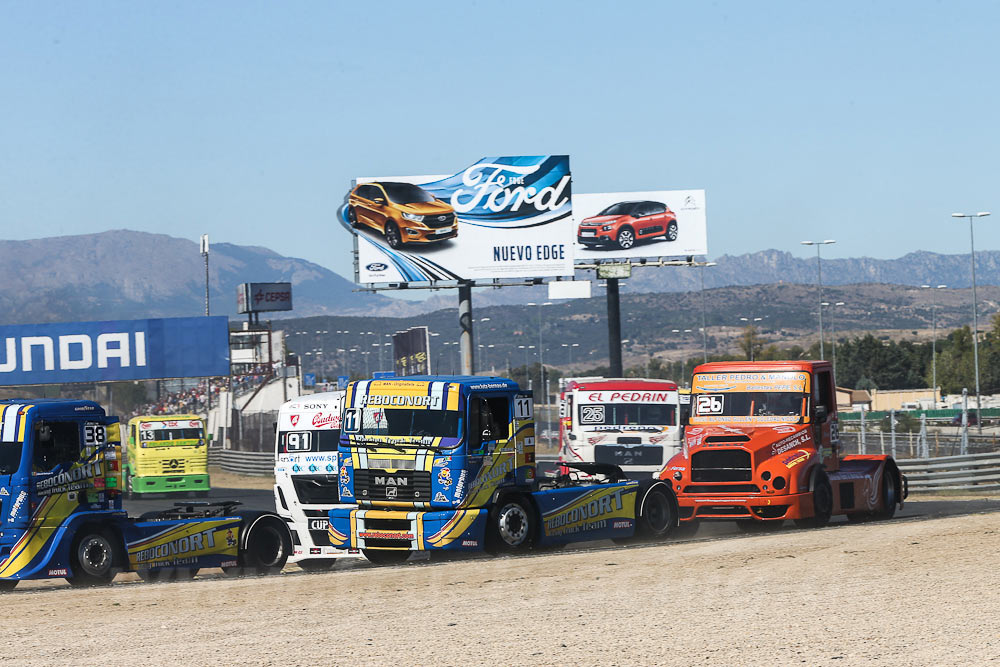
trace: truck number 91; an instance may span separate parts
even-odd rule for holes
[[[696,415],[718,415],[723,413],[724,405],[724,396],[718,394],[714,395],[706,394],[697,396],[696,409]]]

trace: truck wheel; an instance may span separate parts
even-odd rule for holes
[[[899,501],[899,482],[898,471],[894,465],[890,466],[888,461],[883,470],[881,489],[881,499],[883,506],[881,510],[874,513],[873,518],[877,520],[887,520],[892,518],[896,511]]]
[[[0,580],[0,592],[11,591],[17,586],[19,580]]]
[[[833,504],[833,491],[827,473],[821,468],[816,468],[811,481],[810,486],[814,507],[814,517],[794,520],[797,527],[804,528],[814,527],[818,528],[826,526],[829,522],[832,514]]]
[[[534,539],[536,519],[534,509],[530,502],[521,495],[515,494],[501,497],[490,511],[488,519],[487,534],[487,550],[492,553],[517,551],[524,550],[530,547]]]
[[[386,224],[384,234],[388,244],[393,249],[397,249],[401,247],[403,243],[401,233],[397,225],[391,221]]]
[[[241,530],[248,531],[242,539],[242,547],[238,556],[238,565],[222,568],[226,576],[261,576],[279,573],[284,566],[292,547],[288,529],[282,521],[273,515],[267,515],[256,518]]]
[[[106,533],[99,530],[83,528],[76,536],[73,541],[70,552],[70,563],[74,575],[66,580],[73,586],[97,586],[110,584],[117,573],[116,563],[117,559],[116,549],[110,536]]]
[[[300,561],[296,564],[303,570],[309,572],[327,571],[333,567],[336,561],[333,559],[312,559]]]
[[[678,520],[676,506],[663,484],[655,484],[648,488],[643,498],[639,502],[636,520],[636,536],[643,539],[663,539],[676,527]]]
[[[635,244],[635,236],[633,231],[628,228],[624,228],[618,233],[617,242],[620,249],[629,249]]]
[[[395,565],[404,563],[410,557],[410,551],[402,550],[361,549],[362,553],[373,565]]]
[[[676,220],[668,224],[666,232],[666,240],[671,241],[676,241],[678,234],[678,226]]]

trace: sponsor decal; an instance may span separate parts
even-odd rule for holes
[[[787,437],[771,445],[771,455],[774,456],[781,454],[795,448],[800,445],[804,444],[810,440],[809,429],[805,429],[793,435]]]
[[[340,474],[339,473],[340,478],[340,482],[345,485],[350,484],[350,477],[347,468],[346,464],[341,467]]]
[[[390,486],[385,489],[386,499],[393,499],[397,498],[398,490],[396,486]]]
[[[448,502],[448,498],[442,492],[438,492],[434,497],[434,501],[436,502],[440,502],[444,503]]]
[[[455,502],[460,502],[464,494],[467,471],[463,469],[460,474],[458,479],[454,493],[454,498]]]
[[[329,527],[329,523],[328,519],[314,518],[309,520],[309,530],[317,530],[326,531]]]
[[[9,493],[6,487],[0,487],[0,496],[9,496]]]
[[[318,428],[326,426],[330,426],[334,428],[339,428],[340,424],[340,418],[339,414],[332,413],[326,414],[319,411],[312,419],[312,426]]]
[[[417,395],[408,396],[373,394],[365,394],[361,396],[361,406],[378,406],[427,407],[433,409],[441,409],[441,396]]]
[[[348,486],[341,486],[340,496],[346,498],[352,498],[354,497],[353,493]]]
[[[46,496],[73,490],[79,490],[92,487],[91,479],[102,476],[100,462],[92,462],[81,465],[70,470],[40,481],[36,484],[36,489],[39,496]]]
[[[388,475],[383,476],[374,476],[374,484],[378,486],[408,486],[408,480],[404,477],[399,477]]]
[[[144,562],[162,559],[177,555],[193,552],[215,547],[214,527],[201,532],[186,536],[158,545],[138,551],[135,557],[136,562]]]
[[[588,444],[595,445],[600,442],[606,439],[606,436],[597,436],[593,437],[588,437],[587,440]]]
[[[612,527],[615,529],[621,529],[628,528],[632,527],[632,520],[618,520],[613,522]]]
[[[675,471],[684,471],[686,468],[683,466],[671,466],[668,470]]]
[[[369,271],[376,272],[386,271],[388,269],[388,265],[378,262],[374,262],[366,265],[366,269]]]
[[[439,472],[437,478],[438,484],[442,486],[446,489],[450,489],[453,482],[450,468],[442,468]]]
[[[376,530],[367,530],[359,532],[358,536],[363,539],[386,539],[409,540],[413,540],[415,536],[411,533],[402,531]]]
[[[321,555],[322,553],[322,548],[312,547],[309,549],[310,555]]]
[[[587,397],[587,401],[593,403],[631,403],[635,402],[648,403],[676,403],[675,392],[627,391],[615,391],[613,392],[590,392]]]
[[[462,546],[465,547],[478,547],[478,543],[479,544],[477,540],[463,540],[462,542]]]
[[[449,464],[451,460],[451,456],[442,456],[444,457],[439,457],[434,460],[433,467],[445,467]]]
[[[51,577],[64,577],[68,576],[68,572],[67,568],[55,568],[47,570],[47,575]]]
[[[232,528],[228,529],[227,528],[226,537],[227,546],[231,547],[236,546],[237,542],[233,534]]]
[[[811,454],[808,450],[800,449],[781,459],[781,463],[790,469],[807,460]]]
[[[238,565],[238,562],[235,560],[228,560],[220,562],[220,567],[234,567]],[[302,551],[297,549],[296,555],[301,555]]]
[[[27,498],[27,491],[22,490],[12,504],[8,520],[14,520],[19,511]]]
[[[599,517],[613,514],[623,509],[623,501],[622,497],[625,491],[625,487],[620,487],[588,500],[581,498],[579,503],[553,515],[546,516],[544,520],[546,535],[553,536],[606,528],[607,520]]]
[[[300,415],[296,414],[292,414],[294,415],[290,415],[290,422],[293,427],[297,426],[298,423],[300,419]]]

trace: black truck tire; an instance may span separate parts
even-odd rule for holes
[[[243,520],[240,531],[240,548],[237,558],[237,565],[222,568],[226,576],[261,576],[279,573],[284,566],[292,548],[290,533],[285,523],[275,515],[267,513],[238,512]]]
[[[812,475],[809,488],[812,495],[814,507],[814,517],[794,520],[795,525],[801,528],[820,528],[826,526],[830,520],[833,508],[833,491],[827,473],[820,467],[815,467]]]
[[[486,532],[486,550],[491,553],[515,552],[529,549],[535,541],[537,526],[537,514],[533,505],[523,494],[511,493],[500,497],[490,510]]]
[[[873,518],[877,520],[887,520],[893,518],[899,503],[902,492],[900,483],[901,477],[898,469],[892,460],[887,460],[884,467],[880,492],[881,500],[883,505],[882,509],[873,514]]]
[[[119,549],[116,545],[116,538],[109,532],[98,527],[84,526],[75,534],[70,551],[70,565],[74,575],[66,578],[72,586],[80,587],[109,585],[116,575],[119,567]]]
[[[664,539],[678,526],[678,508],[675,496],[670,488],[661,482],[655,482],[647,486],[641,486],[637,493],[636,504],[636,537],[640,539]]]

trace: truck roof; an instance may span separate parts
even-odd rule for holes
[[[296,410],[303,411],[309,409],[316,410],[315,404],[320,403],[341,401],[345,394],[345,390],[334,390],[336,391],[320,392],[301,396],[290,400],[280,406],[279,410],[283,411],[292,410]],[[312,406],[307,409],[306,406]]]
[[[38,417],[42,417],[94,415],[105,416],[105,411],[99,404],[93,401],[44,398],[16,398],[0,400],[0,406],[10,406],[14,405],[31,406],[32,412]]]
[[[136,421],[144,421],[148,422],[155,421],[168,421],[191,420],[204,420],[204,418],[198,415],[190,414],[172,414],[168,415],[138,415],[130,419],[129,422]]]
[[[723,372],[744,371],[748,372],[761,371],[800,371],[811,372],[830,369],[832,365],[829,361],[809,360],[786,360],[782,361],[730,361],[702,363],[693,370],[695,374],[702,373]]]
[[[368,382],[370,388],[381,388],[385,385],[389,385],[403,382],[426,383],[441,382],[459,385],[464,390],[507,390],[518,391],[520,388],[517,382],[506,378],[487,376],[460,376],[438,375],[423,375],[359,381],[355,383]]]
[[[676,383],[670,380],[639,378],[588,378],[577,380],[570,380],[566,383],[565,390],[623,391],[634,390],[640,387],[643,388],[676,391],[678,388]]]

